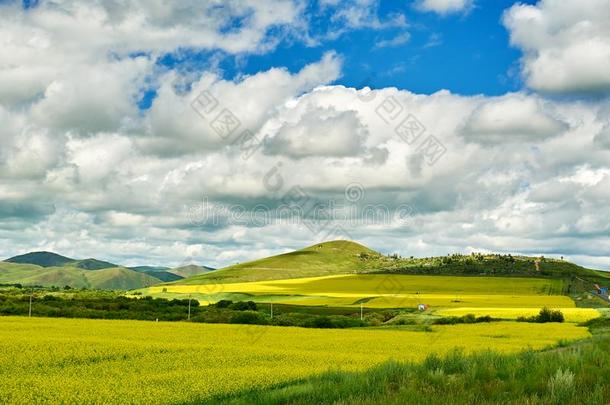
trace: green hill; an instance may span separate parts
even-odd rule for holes
[[[37,265],[43,267],[56,267],[65,266],[74,267],[86,270],[99,270],[108,268],[119,267],[112,263],[91,258],[80,260],[70,258],[51,252],[41,251],[43,252],[33,252],[13,257],[6,260],[4,262]]]
[[[79,268],[86,270],[99,270],[108,268],[119,267],[112,263],[107,262],[91,258],[88,259],[78,260],[67,264],[67,265]]]
[[[563,279],[566,294],[573,294],[592,290],[595,283],[602,285],[610,284],[610,274],[601,271],[591,270],[563,260],[545,258],[496,254],[479,254],[463,255],[457,254],[439,257],[423,258],[402,258],[396,255],[383,255],[358,243],[347,241],[334,241],[314,245],[300,250],[231,266],[208,273],[181,280],[173,283],[190,285],[246,282],[360,273],[379,274],[444,275],[467,276],[505,276]]]
[[[181,277],[182,278],[186,278],[191,277],[210,272],[216,270],[206,266],[202,266],[192,264],[183,266],[167,270],[171,273]]]
[[[34,285],[63,287],[68,286],[75,288],[112,289],[133,289],[145,287],[160,283],[164,281],[148,274],[140,273],[126,268],[116,267],[92,271],[70,266],[46,267],[30,264],[0,262],[0,284],[11,284]]]
[[[69,263],[73,262],[76,260],[51,252],[44,251],[40,252],[31,252],[26,254],[12,257],[4,261],[12,263],[31,264],[37,265],[43,267],[47,267],[62,266]]]
[[[341,274],[356,273],[364,271],[368,264],[363,257],[380,257],[380,254],[358,243],[349,241],[334,241],[317,244],[300,250],[235,265],[175,282],[179,284],[195,284],[228,283],[296,278]]]
[[[129,290],[150,286],[159,283],[161,280],[149,274],[143,273],[139,273],[129,269],[120,267],[114,267],[116,268],[105,269],[93,272],[86,273],[86,277],[88,281],[93,288],[103,289],[124,290]]]
[[[159,279],[165,282],[170,282],[180,280],[186,277],[170,271],[170,268],[166,267],[158,266],[136,266],[134,267],[129,267],[129,269],[133,270],[139,273],[143,273]]]
[[[128,267],[129,269],[134,270],[138,272],[148,273],[152,272],[156,272],[167,271],[171,269],[169,267],[159,266],[135,266],[133,267]]]

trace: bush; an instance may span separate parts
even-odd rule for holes
[[[541,309],[540,313],[536,317],[536,322],[540,323],[553,322],[564,322],[564,316],[560,310],[552,310],[545,307]]]
[[[524,317],[522,316],[517,318],[517,321],[522,322],[544,323],[553,322],[557,322],[562,323],[565,319],[563,313],[559,310],[553,310],[545,307],[540,310],[538,315],[530,317]]]
[[[245,311],[234,314],[230,319],[230,323],[237,324],[254,324],[265,325],[269,323],[265,315],[258,312],[252,311]]]
[[[239,311],[244,311],[248,310],[255,311],[257,310],[257,306],[255,302],[251,301],[240,301],[230,304],[228,307],[231,309]]]
[[[473,314],[467,314],[461,317],[455,317],[455,316],[436,319],[433,324],[443,325],[466,324],[489,322],[499,321],[501,319],[493,318],[487,315],[485,316],[477,317]]]
[[[227,308],[234,303],[230,300],[221,300],[214,304],[217,308]]]

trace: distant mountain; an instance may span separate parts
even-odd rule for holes
[[[115,289],[134,289],[146,287],[163,282],[174,282],[190,276],[202,274],[213,269],[202,266],[187,266],[177,269],[160,266],[137,266],[130,268],[124,267],[105,261],[92,258],[84,259],[74,259],[51,252],[33,252],[13,257],[0,263],[0,283],[13,284],[52,286],[61,287],[68,286],[76,288]]]
[[[129,268],[140,273],[144,273],[157,278],[165,282],[170,282],[179,280],[185,277],[169,272],[170,268],[161,266],[136,266]]]
[[[191,264],[189,265],[174,268],[167,271],[181,277],[182,278],[186,278],[208,273],[216,269],[210,267]]]
[[[140,273],[142,274],[146,274],[153,277],[157,278],[163,281],[164,282],[170,282],[180,280],[185,278],[181,276],[167,271],[150,271],[152,272]]]
[[[146,273],[153,272],[166,271],[170,269],[169,267],[157,266],[136,266],[127,268],[134,270],[138,272],[142,272]]]
[[[66,264],[69,265],[86,270],[99,270],[109,268],[120,267],[115,264],[95,259],[89,258],[90,259],[78,260]]]
[[[43,267],[47,267],[62,266],[71,262],[75,262],[75,260],[52,252],[43,251],[39,252],[33,252],[9,258],[4,261],[12,263],[31,264],[37,265]]]
[[[5,262],[37,265],[43,267],[56,267],[67,266],[74,267],[86,270],[98,270],[108,268],[118,267],[117,265],[107,262],[91,258],[88,259],[78,260],[66,257],[52,252],[43,251],[41,252],[33,252],[13,257],[5,260]]]
[[[13,284],[51,286],[61,287],[68,286],[75,288],[110,289],[135,289],[154,285],[165,281],[151,275],[134,271],[126,268],[116,267],[92,271],[70,266],[42,267],[37,265],[6,262],[0,262],[0,284]]]

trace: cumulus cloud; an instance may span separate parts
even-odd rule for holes
[[[333,109],[306,111],[297,123],[284,123],[276,135],[267,143],[267,153],[276,154],[297,158],[301,158],[309,156],[333,156],[337,157],[356,156],[363,152],[363,141],[366,136],[366,129],[362,125],[357,116],[353,111],[338,112]]]
[[[554,136],[560,135],[567,129],[568,125],[552,115],[542,101],[535,98],[522,95],[509,95],[488,100],[481,104],[467,119],[461,131],[466,140],[483,144],[490,144],[516,142],[536,142]]]
[[[324,55],[320,61],[306,66],[294,75],[282,68],[276,68],[247,77],[237,82],[220,79],[214,75],[204,75],[194,84],[189,92],[182,94],[174,89],[175,77],[172,73],[167,75],[148,114],[148,130],[151,136],[140,139],[140,144],[143,149],[161,155],[176,155],[221,148],[233,142],[245,129],[256,135],[266,120],[273,116],[277,108],[290,99],[310,90],[317,86],[331,82],[339,76],[341,67],[341,58],[336,54],[331,52]],[[212,123],[223,110],[233,117],[237,127],[230,136],[216,130]],[[213,102],[217,106],[209,115],[192,104],[200,97]]]
[[[505,13],[503,20],[510,33],[511,43],[523,51],[522,72],[528,86],[536,90],[552,93],[564,93],[571,94],[604,93],[610,91],[610,71],[607,67],[610,63],[610,0],[575,1],[543,0],[534,5],[516,4]]]
[[[473,0],[419,0],[416,4],[417,8],[423,11],[433,12],[437,13],[441,15],[445,15],[454,13],[463,12],[470,10],[473,5]]]

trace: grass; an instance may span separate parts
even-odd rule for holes
[[[573,307],[574,303],[569,297],[560,295],[563,289],[563,281],[554,279],[507,277],[382,275],[360,274],[262,281],[245,283],[191,284],[173,284],[149,287],[144,294],[166,298],[183,298],[190,294],[203,303],[215,302],[221,299],[246,300],[301,305],[321,305],[345,307],[362,305],[371,308],[384,308],[415,307],[420,303],[425,303],[434,307],[529,307],[538,308],[544,306]]]
[[[417,405],[436,404],[490,404],[494,403],[511,404],[589,404],[594,405],[607,403],[610,396],[610,339],[606,337],[568,348],[539,353],[528,351],[519,354],[509,355],[487,352],[467,355],[459,351],[452,352],[444,356],[430,356],[422,363],[402,363],[391,361],[375,367],[363,373],[353,373],[342,371],[331,372],[265,390],[249,390],[236,395],[215,398],[207,403],[238,405],[310,404],[314,403],[357,404],[413,404]]]
[[[389,360],[423,362],[431,353],[446,354],[461,346],[467,354],[489,347],[500,353],[514,353],[528,348],[539,349],[555,345],[559,342],[589,338],[588,329],[571,324],[531,324],[508,322],[489,324],[434,326],[427,332],[397,328],[332,330],[257,326],[125,321],[5,317],[0,319],[0,399],[0,403],[67,403],[84,402],[107,403],[189,403],[245,392],[255,392],[310,379],[314,375],[332,370],[337,373],[361,372]],[[346,391],[338,389],[331,395],[339,395]],[[451,369],[444,368],[444,373],[450,373]]]

